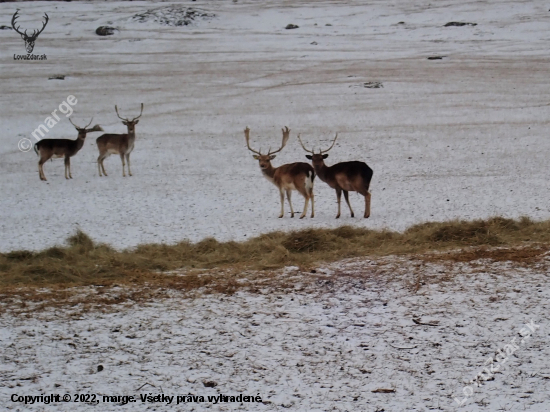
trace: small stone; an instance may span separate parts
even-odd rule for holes
[[[299,26],[294,24],[289,24],[284,28],[287,29],[295,29],[299,28]]]
[[[98,365],[97,368],[97,372],[100,372],[104,370],[104,369],[103,365]]]
[[[472,26],[476,26],[477,24],[477,23],[459,22],[449,22],[445,24],[444,27],[460,27],[468,25]]]
[[[115,34],[116,31],[118,31],[118,29],[108,26],[101,26],[96,29],[96,34],[102,36],[106,36]]]

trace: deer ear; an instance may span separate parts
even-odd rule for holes
[[[273,160],[276,156],[277,155],[272,155],[268,158],[271,160]]]
[[[260,156],[258,155],[253,155],[253,157],[255,160],[259,160],[260,158]]]
[[[311,160],[312,158],[312,156],[310,155],[305,155],[306,157],[307,158]]]
[[[133,123],[135,124],[138,124],[139,120],[137,120]]]
[[[328,154],[324,154],[323,157],[323,159],[326,159],[328,156]]]
[[[124,121],[122,123],[127,126],[128,124],[128,122]]]

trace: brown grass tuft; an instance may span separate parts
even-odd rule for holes
[[[413,226],[402,233],[345,226],[334,229],[308,229],[300,231],[267,233],[245,242],[222,242],[209,238],[197,243],[183,241],[173,245],[153,244],[142,245],[130,250],[117,251],[107,245],[97,244],[84,233],[79,231],[69,238],[66,246],[56,246],[39,252],[19,251],[0,253],[0,293],[22,287],[62,287],[88,285],[126,285],[163,284],[171,277],[162,272],[184,269],[206,269],[217,268],[238,271],[245,268],[258,269],[270,269],[293,265],[307,268],[318,263],[363,256],[380,256],[396,254],[419,253],[436,250],[441,251],[476,246],[478,251],[451,254],[452,259],[472,259],[487,256],[497,257],[498,252],[478,247],[505,246],[509,248],[526,243],[550,244],[550,221],[535,222],[528,218],[515,220],[496,217],[486,220],[439,222],[430,222]],[[192,278],[186,275],[185,279],[171,279],[165,287],[189,289],[201,287],[212,280],[207,277]],[[218,289],[236,290],[238,285],[228,282],[219,284]],[[519,252],[503,254],[500,258],[519,259]]]

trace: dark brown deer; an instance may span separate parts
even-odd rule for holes
[[[125,157],[128,164],[128,172],[129,176],[132,176],[130,164],[130,154],[134,148],[135,136],[135,125],[138,123],[143,111],[143,103],[141,103],[141,110],[140,115],[131,120],[123,118],[119,115],[117,106],[115,104],[115,109],[117,116],[121,119],[123,124],[127,126],[127,133],[123,134],[105,134],[100,136],[96,140],[99,152],[98,163],[99,176],[102,176],[102,171],[105,176],[107,176],[103,163],[104,159],[111,154],[119,154],[122,162],[123,176],[125,178]]]
[[[25,43],[25,48],[26,46],[27,53],[32,53],[34,48],[35,42],[40,33],[44,30],[49,20],[48,14],[44,13],[45,17],[45,21],[41,30],[33,30],[33,35],[27,35],[27,30],[24,32],[19,31],[20,26],[16,26],[16,21],[18,17],[18,9],[14,14],[12,18],[12,26],[15,31],[20,34]]]
[[[351,213],[351,217],[354,217],[354,213],[351,207],[348,196],[348,191],[357,191],[365,197],[365,207],[364,218],[368,218],[370,214],[371,195],[369,191],[370,182],[373,175],[373,171],[366,163],[358,161],[341,162],[331,166],[325,165],[324,161],[328,156],[327,152],[332,149],[339,134],[336,134],[331,146],[326,150],[322,150],[317,154],[305,147],[298,134],[298,139],[304,150],[312,154],[305,156],[311,160],[316,173],[320,179],[336,190],[338,208],[338,212],[335,218],[340,218],[340,212],[341,196],[342,190]]]
[[[93,122],[93,117],[89,124],[82,128],[75,125],[69,117],[69,120],[78,132],[77,140],[61,139],[45,139],[41,140],[35,144],[34,149],[35,151],[40,157],[38,164],[39,170],[39,176],[41,180],[46,181],[46,178],[43,169],[43,164],[51,158],[65,158],[65,175],[66,179],[72,179],[70,168],[70,158],[76,154],[83,147],[86,136],[88,132],[104,131],[98,124],[89,129],[86,128]]]
[[[290,130],[286,127],[282,129],[283,135],[282,145],[278,150],[274,151],[269,150],[268,154],[262,155],[260,151],[256,151],[251,148],[249,142],[249,135],[250,129],[247,127],[244,131],[248,149],[254,153],[254,159],[259,160],[259,165],[265,178],[278,188],[280,193],[281,209],[279,218],[284,217],[284,193],[286,193],[291,212],[291,217],[295,217],[291,201],[291,190],[297,190],[305,199],[305,204],[300,219],[304,218],[307,212],[309,200],[311,199],[311,218],[314,218],[314,201],[313,186],[315,175],[313,167],[307,163],[301,162],[287,164],[274,168],[270,162],[276,157],[275,154],[281,151],[288,142]]]

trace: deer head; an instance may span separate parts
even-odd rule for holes
[[[45,17],[45,22],[44,20],[42,29],[38,30],[33,30],[32,35],[28,35],[26,30],[23,32],[20,31],[20,26],[16,26],[16,20],[19,16],[18,15],[18,9],[14,14],[12,18],[12,26],[15,31],[20,34],[22,38],[25,42],[25,46],[28,53],[32,53],[36,39],[46,26],[49,20],[48,14],[44,13]]]
[[[91,121],[84,127],[80,127],[74,124],[70,118],[69,116],[69,119],[70,123],[75,127],[75,128],[78,132],[80,138],[81,135],[84,139],[86,135],[86,134],[90,132],[100,131],[104,131],[101,127],[101,126],[97,124],[90,129],[86,128],[92,123],[93,119],[92,117]]]
[[[123,121],[122,123],[128,127],[128,132],[131,133],[135,133],[135,125],[138,124],[139,120],[138,120],[140,116],[141,117],[143,110],[143,103],[141,103],[141,110],[140,115],[130,120],[126,118],[122,118],[119,114],[117,106],[115,104],[115,110],[118,117]]]
[[[324,150],[319,149],[319,153],[315,154],[313,150],[308,150],[304,145],[300,138],[300,134],[298,135],[298,139],[303,149],[307,152],[311,153],[311,155],[306,155],[306,159],[307,158],[311,160],[314,167],[317,165],[318,166],[324,164],[324,158],[325,160],[328,156],[327,152],[331,150],[335,143],[338,136],[337,132],[336,135],[333,141],[331,146],[328,149]]]
[[[270,161],[276,157],[275,154],[279,152],[284,148],[288,141],[289,137],[290,130],[286,126],[282,130],[283,136],[282,143],[281,147],[277,150],[272,152],[269,148],[268,154],[262,155],[261,151],[256,151],[250,147],[249,140],[249,134],[250,130],[247,126],[244,131],[248,149],[257,155],[253,155],[254,159],[258,160],[261,170],[268,169],[271,165]]]

